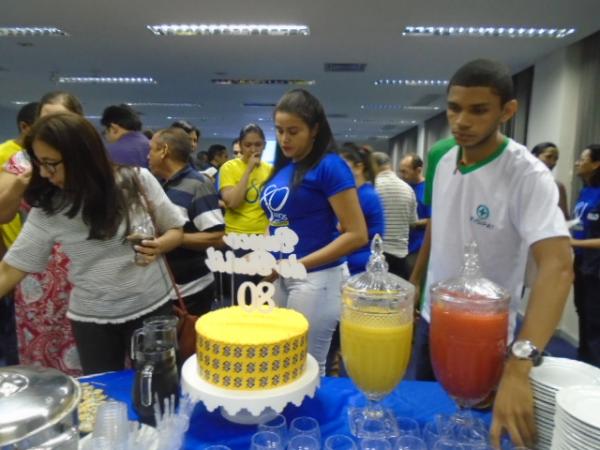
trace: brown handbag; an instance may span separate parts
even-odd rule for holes
[[[160,255],[167,270],[170,280],[178,299],[178,305],[173,305],[174,313],[178,318],[177,331],[178,338],[179,354],[181,361],[185,361],[196,352],[196,339],[195,324],[198,316],[190,314],[185,304],[178,287],[171,269],[164,255]],[[148,213],[154,226],[155,230],[159,229],[156,222],[153,209],[147,197],[144,189],[138,178],[137,173],[134,168],[133,175],[133,180],[145,204]]]

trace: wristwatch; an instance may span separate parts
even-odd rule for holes
[[[543,358],[542,353],[538,349],[531,341],[527,340],[515,340],[510,346],[510,354],[511,354],[518,359],[523,360],[528,360],[532,361],[533,365],[537,366],[541,364]]]

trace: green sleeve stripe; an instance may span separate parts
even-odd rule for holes
[[[437,142],[433,145],[428,154],[426,173],[426,181],[424,197],[424,203],[431,206],[432,202],[432,193],[434,177],[437,166],[442,157],[456,145],[456,142],[454,138],[449,138]]]

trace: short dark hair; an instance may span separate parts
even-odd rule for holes
[[[182,129],[187,133],[195,132],[199,136],[197,137],[201,137],[201,133],[199,129],[186,120],[180,120],[176,121],[171,124],[171,128],[178,128]]]
[[[363,164],[363,173],[367,181],[373,183],[375,179],[375,173],[372,152],[364,147],[359,147],[354,143],[346,141],[338,151],[341,156],[355,164]]]
[[[126,104],[121,104],[119,105],[112,105],[106,108],[103,112],[101,120],[101,124],[106,127],[110,126],[111,124],[115,124],[129,131],[142,131],[142,123],[137,112],[128,105]]]
[[[240,132],[237,142],[241,145],[241,141],[249,134],[251,133],[255,133],[259,135],[264,142],[266,142],[266,140],[265,135],[262,129],[259,125],[251,123],[243,127]]]
[[[411,166],[413,170],[415,170],[420,167],[423,167],[423,161],[421,157],[415,153],[408,153],[403,156],[403,159],[408,157],[411,158]]]
[[[312,130],[317,125],[317,130],[312,149],[309,154],[297,163],[292,183],[293,187],[299,186],[307,172],[316,166],[326,154],[334,152],[336,146],[332,131],[326,116],[323,106],[317,98],[305,89],[295,89],[284,94],[278,102],[274,111],[274,115],[278,112],[283,112],[297,116]],[[278,142],[276,148],[274,166],[270,178],[271,179],[284,167],[290,162],[290,158],[285,157]]]
[[[32,178],[25,192],[25,199],[30,205],[40,208],[48,214],[56,214],[63,211],[67,217],[72,218],[80,211],[84,223],[89,227],[88,239],[107,239],[115,236],[124,218],[127,224],[125,234],[129,233],[130,224],[128,211],[130,205],[139,203],[139,199],[129,198],[126,192],[118,186],[114,166],[110,161],[101,137],[93,125],[83,117],[69,113],[60,113],[47,116],[36,121],[25,139],[25,147],[32,161],[36,161],[33,145],[35,141],[41,141],[51,146],[61,154],[65,175],[64,190],[54,186],[45,178],[41,177],[38,165],[33,163]]]
[[[590,144],[584,148],[584,152],[586,149],[590,151],[590,157],[593,162],[600,161],[600,144]],[[600,186],[600,168],[597,168],[594,173],[590,179],[590,185],[596,187]]]
[[[155,133],[154,139],[164,143],[168,145],[169,149],[172,153],[172,157],[177,161],[185,163],[189,162],[192,151],[192,144],[190,136],[183,129],[175,127],[171,127],[166,129],[160,130]]]
[[[382,166],[389,165],[391,164],[391,160],[389,155],[387,153],[381,152],[374,152],[373,155],[373,159],[378,166]]]
[[[32,125],[35,121],[37,117],[38,106],[38,102],[30,102],[20,108],[16,118],[17,128],[20,133],[20,124],[25,123],[28,125]]]
[[[512,78],[510,70],[506,65],[500,62],[486,59],[479,59],[468,62],[458,69],[451,79],[448,86],[448,92],[452,86],[475,87],[487,87],[491,88],[493,92],[499,96],[502,105],[515,98]]]
[[[209,162],[210,162],[218,155],[223,153],[223,152],[227,153],[227,149],[224,145],[218,144],[213,144],[208,148],[207,153],[207,157]]]
[[[54,91],[45,94],[40,100],[38,104],[38,107],[36,116],[39,117],[42,109],[44,105],[49,104],[59,104],[63,105],[66,109],[75,114],[82,116],[84,115],[83,107],[77,97],[70,93],[65,91]]]
[[[532,154],[537,157],[543,153],[546,149],[551,148],[558,148],[554,143],[550,142],[542,142],[544,143],[540,143],[533,147],[531,151]]]

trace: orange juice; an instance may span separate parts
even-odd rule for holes
[[[340,326],[342,355],[347,372],[355,384],[365,393],[377,393],[386,394],[390,392],[398,385],[405,373],[410,357],[413,325],[411,321],[407,321],[403,314],[396,313],[386,314],[378,313],[360,312],[352,310],[345,310]]]

